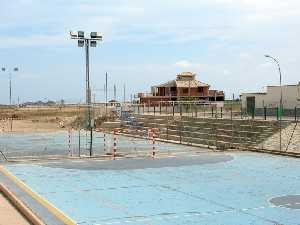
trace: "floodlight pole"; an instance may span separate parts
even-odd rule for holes
[[[93,130],[91,114],[91,97],[90,80],[89,59],[89,48],[91,44],[92,48],[96,46],[96,41],[98,40],[102,40],[102,35],[98,35],[98,33],[94,32],[91,33],[91,38],[88,38],[84,37],[84,32],[80,31],[76,33],[70,32],[71,39],[77,39],[79,47],[83,47],[84,44],[85,48],[86,68],[86,95],[87,115],[87,128],[90,132],[90,138],[89,153],[90,157],[93,155],[92,148]]]
[[[269,55],[265,55],[265,57],[270,58],[277,64],[280,78],[280,102],[279,113],[278,111],[279,115],[279,121],[280,137],[280,152],[282,149],[282,119],[283,103],[283,99],[282,82],[282,77],[281,68],[278,60],[273,57]]]
[[[12,71],[9,71],[9,103],[11,107],[12,104]],[[12,70],[16,72],[19,70],[18,67],[16,67]],[[4,66],[2,69],[3,72],[7,70],[6,69]]]
[[[85,39],[85,45],[86,63],[86,101],[88,109],[87,112],[87,128],[88,128],[90,132],[90,137],[89,150],[90,158],[92,155],[92,146],[93,130],[91,122],[91,95],[90,86],[89,61],[89,40],[87,39]]]

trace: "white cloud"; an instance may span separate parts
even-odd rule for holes
[[[174,63],[174,66],[179,68],[182,69],[191,69],[193,70],[202,68],[203,65],[199,63],[195,63],[188,60],[179,60],[181,61],[176,61],[178,62]]]
[[[223,72],[224,75],[230,75],[231,73],[231,71],[227,69],[224,69]]]
[[[63,34],[49,35],[39,35],[21,36],[23,37],[18,36],[14,37],[3,37],[5,36],[0,37],[0,44],[1,42],[0,48],[6,48],[27,47],[44,47],[42,46],[58,47],[64,45],[68,42],[70,42],[67,40],[68,34],[66,33],[61,33]]]
[[[176,67],[187,68],[191,66],[191,62],[190,62],[186,60],[182,60],[180,61],[179,61],[174,64]]]

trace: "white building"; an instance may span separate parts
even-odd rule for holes
[[[267,86],[266,91],[267,92],[251,93],[242,93],[241,96],[242,104],[242,108],[245,109],[250,110],[254,108],[265,108],[263,107],[271,108],[275,108],[279,106],[280,98],[280,86]],[[294,85],[283,85],[282,87],[283,99],[283,108],[286,109],[294,109],[295,107],[299,108],[300,106],[300,81],[298,84]]]

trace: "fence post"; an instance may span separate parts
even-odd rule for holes
[[[255,108],[253,106],[252,113],[252,119],[254,119],[255,115]]]
[[[264,106],[264,120],[267,120],[267,108],[268,107]]]
[[[243,119],[243,111],[242,104],[241,102],[240,107],[241,119]]]
[[[214,116],[213,117],[214,112],[213,105],[211,108],[211,113],[212,119]]]
[[[136,106],[138,107],[138,116],[140,113],[140,105]]]
[[[182,117],[180,120],[180,145],[182,142]]]
[[[166,115],[168,114],[168,107],[167,109],[168,105],[165,101],[165,105]]]
[[[276,107],[276,115],[278,121],[279,119],[279,107]]]
[[[297,120],[297,107],[295,107],[294,109],[295,119],[295,123]]]
[[[79,136],[78,143],[79,147],[78,148],[78,155],[80,159],[81,155],[81,140],[80,127],[78,130],[78,136],[79,134],[78,138]]]
[[[223,107],[221,107],[221,116],[219,117],[223,118]]]
[[[153,109],[154,115],[155,117],[156,109],[156,105],[154,104]]]
[[[181,103],[179,103],[180,109],[180,116],[182,116],[182,107]]]
[[[174,100],[172,103],[172,114],[174,118],[175,112],[174,106],[175,108],[174,104]]]
[[[162,107],[161,106],[162,102],[159,103],[159,106],[160,116],[162,112]]]
[[[145,114],[145,103],[143,103],[143,114]]]

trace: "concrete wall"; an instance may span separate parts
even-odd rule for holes
[[[266,95],[261,93],[243,93],[241,97],[242,104],[242,108],[245,109],[247,108],[247,97],[253,97],[254,95],[255,99],[255,108],[263,108],[266,101]]]
[[[274,108],[278,106],[279,105],[280,95],[280,86],[269,86],[267,87],[267,91],[265,94],[261,93],[244,93],[241,95],[242,105],[243,109],[247,108],[247,97],[251,97],[251,96],[255,97],[255,107],[257,108],[261,108],[265,107],[270,108]],[[288,85],[282,86],[283,100],[283,107],[286,109],[293,109],[296,107],[300,107],[300,83],[297,85]]]

